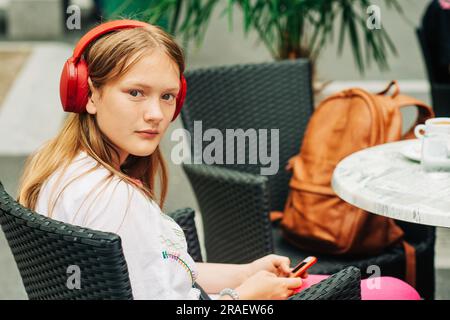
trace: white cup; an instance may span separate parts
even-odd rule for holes
[[[422,140],[422,149],[421,162],[425,170],[430,171],[446,171],[450,170],[450,118],[433,118],[427,120],[424,124],[416,125],[414,132],[416,137]]]

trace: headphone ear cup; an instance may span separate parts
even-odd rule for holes
[[[187,89],[187,83],[185,78],[183,74],[181,75],[180,84],[180,91],[177,97],[176,105],[176,109],[173,117],[171,121],[174,121],[177,117],[179,113],[180,113],[186,97]]]
[[[73,100],[73,90],[70,90],[74,87],[75,75],[75,66],[72,59],[68,59],[65,63],[62,70],[60,80],[60,98],[63,109],[67,112],[72,112],[73,108],[73,103],[70,102]]]
[[[75,108],[77,113],[81,113],[86,111],[86,105],[88,101],[89,94],[88,73],[88,68],[87,64],[84,59],[80,59],[80,60],[76,67],[77,73],[76,91],[75,104]]]
[[[60,98],[64,111],[68,112],[81,113],[85,111],[85,107],[87,103],[89,90],[88,83],[88,70],[86,62],[82,59],[77,63],[71,58],[66,61],[66,62],[62,70],[60,81]]]

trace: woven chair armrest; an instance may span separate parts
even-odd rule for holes
[[[348,267],[335,274],[289,298],[289,300],[361,300],[361,284],[360,286],[361,277],[360,270],[355,267]]]

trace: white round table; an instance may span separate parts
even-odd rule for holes
[[[408,159],[400,152],[404,147],[417,142],[417,140],[403,141],[385,144],[363,150],[350,155],[341,161],[334,170],[332,181],[332,186],[337,195],[347,202],[366,211],[396,219],[421,224],[442,227],[450,227],[450,172],[425,172],[419,162]]]

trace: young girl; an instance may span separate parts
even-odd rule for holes
[[[181,109],[186,89],[183,74],[185,67],[182,51],[172,38],[158,27],[131,20],[121,20],[103,24],[95,28],[82,38],[75,49],[73,57],[66,63],[61,80],[61,98],[64,109],[70,112],[60,133],[37,151],[28,161],[23,175],[19,192],[19,203],[53,219],[89,228],[118,234],[121,238],[134,298],[139,299],[199,299],[199,291],[191,286],[196,281],[209,293],[222,293],[219,299],[286,299],[299,287],[306,288],[327,276],[310,276],[306,279],[291,277],[290,261],[287,257],[269,255],[248,264],[227,264],[195,263],[187,252],[187,246],[183,231],[171,218],[161,212],[167,189],[167,172],[159,146],[162,137],[171,121],[175,119]],[[362,298],[379,299],[418,299],[418,293],[401,280],[381,277],[379,289],[369,290],[362,280]],[[158,204],[154,193],[157,174],[161,191]]]

